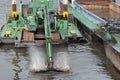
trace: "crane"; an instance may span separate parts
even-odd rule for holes
[[[11,44],[15,44],[15,47],[27,47],[35,45],[46,45],[46,49],[48,66],[48,70],[54,70],[53,65],[54,65],[53,58],[52,45],[57,44],[59,45],[60,44],[68,43],[69,41],[72,42],[76,40],[76,41],[82,38],[83,38],[80,32],[74,23],[71,22],[73,21],[68,20],[69,16],[69,14],[67,11],[63,11],[63,15],[58,14],[57,10],[54,7],[54,5],[53,0],[31,0],[31,3],[29,4],[24,4],[23,5],[22,0],[20,2],[20,11],[17,10],[17,5],[16,0],[12,0],[12,8],[10,14],[6,14],[6,20],[1,29],[0,38],[1,45],[2,43]],[[63,71],[69,71],[69,67],[68,66],[66,70]],[[40,70],[36,70],[33,72],[38,72],[42,70]]]

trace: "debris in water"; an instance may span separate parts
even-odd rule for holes
[[[45,54],[42,49],[39,49],[42,47],[37,48],[39,47],[33,46],[29,48],[30,58],[30,69],[33,73],[34,72],[47,71],[47,60],[45,56]]]
[[[54,57],[54,61],[53,68],[57,71],[59,71],[66,72],[70,70],[70,68],[68,64],[69,64],[68,60],[69,61],[68,57],[69,58],[67,53],[65,52],[58,52],[60,53],[56,53]]]

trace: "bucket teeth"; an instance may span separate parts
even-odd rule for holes
[[[68,58],[67,53],[61,52],[57,53],[56,53],[54,57],[54,62],[53,67],[54,71],[64,72],[68,72],[70,69],[69,64],[68,66],[69,62],[68,64]]]
[[[51,61],[49,62],[48,63],[48,70],[53,70],[53,62]]]

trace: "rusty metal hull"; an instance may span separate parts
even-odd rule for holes
[[[108,43],[105,43],[104,46],[105,52],[107,57],[112,63],[115,67],[116,68],[120,71],[120,53],[116,50],[113,48],[113,46]]]
[[[45,45],[46,44],[45,35],[46,34],[42,33],[36,34],[36,32],[26,31],[28,30],[23,30],[22,40],[18,41],[17,42],[14,38],[6,37],[1,37],[0,39],[0,43],[3,44],[15,44],[15,47],[25,47],[34,46]],[[59,32],[53,32],[55,33],[51,33],[52,39],[51,45],[52,44],[62,44],[63,42],[63,40],[61,40]]]
[[[35,33],[30,31],[24,30],[23,32],[23,36],[21,41],[19,42],[15,42],[15,47],[25,47],[34,46],[45,45],[46,44],[45,35],[44,33],[35,34]],[[51,34],[52,38],[52,43],[50,44],[62,44],[62,39],[61,41],[59,32],[56,32]]]
[[[5,37],[7,38],[2,38],[0,39],[0,43],[7,43],[5,44],[9,43],[8,44],[16,42],[14,40],[14,38],[9,38]]]
[[[114,67],[119,71],[120,71],[120,52],[113,47],[117,46],[118,45],[114,45],[109,41],[108,41],[99,33],[95,31],[93,31],[91,30],[80,22],[77,22],[82,33],[85,38],[90,42],[91,42],[92,45],[103,53],[106,57],[107,58],[110,60],[111,64],[113,64]]]

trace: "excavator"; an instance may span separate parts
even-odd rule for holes
[[[64,1],[60,4],[63,4],[62,8],[66,7],[62,11],[56,10],[54,6],[54,1],[52,0],[31,0],[29,4],[23,4],[22,0],[20,2],[20,9],[18,12],[17,7],[17,2],[16,0],[12,0],[12,6],[9,10],[10,6],[7,6],[6,12],[6,16],[3,22],[2,29],[1,27],[0,34],[0,43],[3,44],[14,44],[16,48],[17,47],[25,47],[41,45],[46,45],[47,63],[47,70],[54,70],[53,65],[54,65],[52,51],[52,45],[57,44],[57,45],[71,42],[78,41],[83,38],[76,24],[75,26],[72,15],[68,13],[67,9],[68,3],[71,4],[70,2],[66,0],[62,0]],[[31,70],[35,72],[46,71],[46,70],[37,69],[33,69]],[[68,71],[69,69],[69,67],[68,66],[66,70],[59,70],[62,71]],[[66,2],[67,1],[67,5]]]

